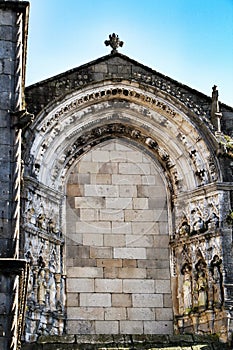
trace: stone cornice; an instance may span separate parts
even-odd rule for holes
[[[176,196],[173,198],[179,200],[186,199],[184,200],[191,199],[192,199],[196,197],[205,195],[206,196],[210,196],[214,193],[216,193],[220,191],[232,191],[233,189],[233,182],[212,182],[214,183],[207,184],[199,188],[196,188],[190,191],[185,192],[181,192]]]

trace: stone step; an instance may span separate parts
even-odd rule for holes
[[[53,336],[40,336],[37,341],[38,342],[28,344],[24,343],[22,346],[22,350],[229,350],[233,348],[230,345],[220,342],[217,336],[213,335],[207,335],[203,336],[199,335],[183,334],[185,335],[108,335],[75,335]]]

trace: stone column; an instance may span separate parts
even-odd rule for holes
[[[0,202],[0,297],[2,301],[0,311],[0,347],[2,350],[9,349],[14,350],[18,348],[20,341],[23,311],[23,299],[25,298],[26,278],[26,262],[19,260],[19,238],[20,216],[20,194],[21,172],[21,133],[25,117],[23,93],[25,78],[25,65],[26,53],[28,13],[29,3],[25,1],[6,1],[0,0],[0,117],[0,191],[1,195]]]

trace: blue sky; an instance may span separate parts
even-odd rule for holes
[[[103,56],[109,53],[110,49],[104,45],[104,40],[108,38],[109,33],[116,32],[125,45],[118,51],[178,81],[211,96],[213,84],[218,85],[220,101],[233,106],[233,0],[84,0],[30,0],[31,5],[30,12],[27,69],[27,86]]]

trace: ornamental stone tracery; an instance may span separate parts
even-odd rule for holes
[[[47,132],[49,127],[50,128],[54,127],[54,123],[57,123],[61,117],[72,112],[77,112],[80,108],[84,108],[86,104],[87,105],[108,99],[108,100],[115,99],[123,99],[127,101],[133,102],[137,102],[141,105],[144,105],[157,111],[161,114],[173,118],[176,124],[180,118],[179,114],[182,109],[180,105],[175,110],[173,105],[171,104],[175,102],[175,100],[170,103],[162,96],[158,92],[158,96],[153,90],[145,92],[141,89],[137,87],[131,87],[135,84],[125,85],[123,83],[120,89],[118,83],[117,86],[111,85],[105,87],[105,89],[95,88],[90,92],[80,91],[77,98],[75,98],[75,94],[73,93],[74,97],[70,96],[72,101],[68,103],[64,102],[63,106],[55,109],[52,115],[48,114],[48,106],[45,112],[49,117],[46,118],[47,122],[43,123],[43,125],[39,127],[38,131]],[[44,112],[39,113],[43,116]]]

